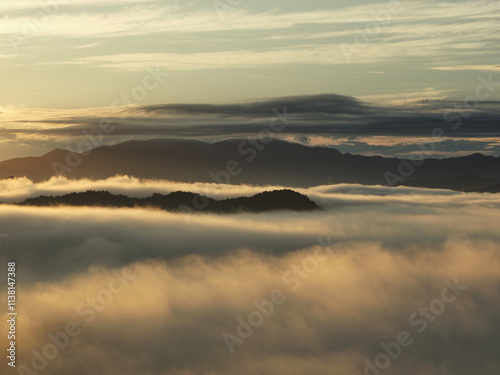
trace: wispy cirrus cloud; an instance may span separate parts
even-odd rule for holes
[[[311,44],[311,48],[301,47],[302,42],[289,44],[284,49],[300,50],[305,54],[321,54],[323,50],[331,55],[338,54],[339,44],[356,36],[365,25],[376,20],[376,16],[388,10],[385,3],[355,6],[339,9],[311,10],[303,12],[284,12],[277,9],[260,12],[251,12],[242,8],[237,9],[222,23],[214,9],[195,7],[191,4],[182,6],[175,3],[161,3],[148,1],[128,7],[118,6],[128,2],[119,0],[99,3],[106,8],[91,8],[82,12],[65,11],[63,2],[58,11],[45,26],[36,32],[41,37],[80,38],[96,37],[103,38],[148,35],[159,35],[163,33],[183,34],[221,32],[223,37],[226,32],[242,31],[273,30],[273,35],[260,34],[256,36],[246,34],[252,40],[258,40],[287,38],[295,40],[312,39],[324,39],[320,45]],[[373,54],[378,49],[381,55],[397,57],[396,51],[401,51],[402,56],[412,49],[415,54],[423,56],[438,52],[437,47],[454,42],[448,53],[465,53],[467,49],[476,48],[476,52],[494,40],[485,36],[496,28],[495,14],[500,11],[498,2],[472,1],[455,4],[445,3],[420,3],[400,2],[402,11],[395,15],[379,34],[371,36],[371,42],[378,45],[363,52],[363,62],[375,61]],[[7,36],[21,30],[26,21],[24,16],[5,16],[0,26],[0,34]],[[289,56],[277,53],[276,58],[285,62],[298,58],[293,53]],[[336,29],[331,31],[304,30],[313,25]],[[266,58],[266,51],[258,50],[256,58]],[[246,60],[249,56],[240,52],[239,60]],[[311,60],[298,60],[298,63],[315,63]],[[336,62],[332,60],[320,59],[315,62]],[[192,51],[195,60],[201,52]],[[175,53],[166,57],[175,60]],[[151,58],[162,57],[157,54],[151,54]],[[99,59],[89,55],[86,59]],[[239,52],[233,49],[226,54]],[[118,53],[116,58],[127,56]],[[101,56],[105,61],[111,57]],[[210,55],[205,56],[210,60]]]
[[[75,7],[105,7],[120,6],[132,4],[141,4],[156,3],[159,1],[151,0],[79,0],[46,0],[42,1],[26,0],[12,1],[9,0],[0,2],[0,10],[7,13],[22,10],[39,10],[44,7],[66,6]]]
[[[117,36],[115,32],[123,32],[138,35],[144,33],[175,32],[199,32],[227,30],[270,30],[292,28],[307,25],[338,25],[349,28],[353,24],[360,24],[373,21],[388,8],[388,3],[369,4],[333,9],[321,9],[302,12],[286,12],[277,8],[261,12],[252,12],[243,7],[237,7],[225,21],[221,21],[211,4],[207,7],[197,7],[191,3],[182,5],[176,2],[108,0],[106,1],[60,1],[61,10],[45,31],[48,35],[58,34],[65,37],[76,37],[84,35]],[[413,27],[412,23],[420,23],[423,29],[413,29],[413,35],[422,35],[434,31],[434,34],[476,30],[491,27],[495,19],[495,13],[500,11],[500,5],[494,1],[477,0],[457,3],[413,2],[399,1],[401,11],[391,21],[386,32],[407,32]],[[3,2],[0,8],[7,12],[11,9],[41,7],[38,2],[28,1],[26,2]],[[95,26],[75,33],[79,25],[87,24],[90,18]],[[71,12],[73,6],[84,5],[89,7],[86,12]],[[447,20],[449,25],[439,24],[433,29],[432,22]],[[21,22],[15,17],[6,17],[7,22]],[[65,12],[64,6],[71,6]],[[311,32],[312,37],[318,34]],[[132,30],[131,26],[139,27]]]
[[[253,68],[304,64],[309,65],[346,65],[346,60],[341,51],[341,43],[320,44],[297,44],[285,47],[274,47],[243,50],[238,49],[212,52],[168,53],[146,53],[106,54],[82,57],[66,61],[52,62],[45,62],[37,65],[68,65],[83,66],[109,70],[143,71],[145,67],[157,64],[170,71],[218,70],[228,68]],[[405,57],[410,54],[416,58],[434,57],[438,60],[445,60],[465,54],[472,55],[470,51],[485,48],[490,44],[486,41],[462,42],[454,44],[452,50],[443,50],[441,42],[425,39],[411,40],[401,40],[382,46],[375,42],[365,47],[361,56],[352,59],[352,62],[362,64],[382,62]],[[495,55],[495,51],[485,51],[484,54]]]
[[[488,71],[495,72],[500,71],[500,65],[459,65],[455,66],[451,66],[435,67],[429,68],[434,70],[449,71]]]
[[[0,24],[0,66],[6,73],[6,84],[14,88],[12,92],[0,94],[0,101],[11,104],[15,102],[32,106],[66,107],[83,107],[107,105],[107,101],[124,82],[136,80],[136,74],[154,65],[176,74],[169,84],[147,99],[149,103],[160,103],[166,100],[190,102],[201,100],[221,102],[230,98],[244,99],[259,97],[328,92],[334,87],[337,93],[388,101],[405,99],[409,92],[418,93],[410,100],[427,99],[444,99],[450,93],[465,97],[475,79],[473,70],[463,79],[448,79],[457,70],[444,68],[463,66],[494,70],[498,59],[497,16],[500,12],[500,3],[483,0],[456,2],[405,1],[395,2],[399,10],[390,14],[388,1],[350,6],[308,4],[279,0],[271,5],[247,3],[234,6],[222,21],[212,3],[143,1],[131,2],[125,0],[93,2],[63,2],[40,27],[29,25],[39,10],[33,1],[3,4],[5,13]],[[16,85],[12,79],[22,71],[27,78],[23,87]],[[12,38],[20,41],[19,52],[13,53]],[[345,48],[357,51],[347,58]],[[72,74],[71,90],[69,84],[66,74]],[[370,74],[381,70],[387,74]],[[253,77],[261,77],[258,83]]]

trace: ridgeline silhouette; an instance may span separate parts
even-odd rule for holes
[[[387,171],[399,177],[393,183],[409,186],[440,187],[460,190],[483,189],[500,184],[500,158],[478,154],[446,159],[426,159],[417,166],[402,166],[402,159],[344,154],[332,148],[304,146],[275,139],[258,150],[246,140],[229,140],[213,143],[179,139],[154,139],[145,141],[130,141],[114,145],[95,148],[88,156],[80,155],[81,163],[62,174],[73,179],[88,178],[95,180],[104,179],[118,175],[125,175],[140,178],[187,182],[200,182],[233,184],[276,185],[292,187],[307,187],[330,184],[351,183],[392,186],[386,177]],[[36,182],[45,181],[58,174],[54,168],[69,165],[67,160],[72,154],[65,150],[54,150],[40,157],[17,158],[0,162],[0,180],[11,176],[26,177]],[[243,173],[231,174],[227,171],[229,161],[235,161]]]
[[[166,195],[156,193],[149,197],[143,198],[130,197],[122,194],[113,194],[107,191],[101,191],[89,190],[85,192],[73,193],[60,196],[41,196],[33,198],[29,198],[17,204],[28,206],[78,206],[101,207],[141,207],[156,208],[174,212],[183,211],[219,213],[262,212],[278,210],[309,211],[321,208],[306,196],[292,190],[284,189],[262,192],[250,197],[229,198],[222,200],[216,200],[196,193],[179,191],[170,193]]]

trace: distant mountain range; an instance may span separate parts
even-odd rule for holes
[[[500,180],[481,177],[471,173],[468,173],[452,179],[437,179],[415,180],[407,180],[403,185],[413,187],[419,187],[439,189],[445,189],[470,192],[486,192],[495,193],[500,192]]]
[[[89,191],[77,193],[72,193],[60,196],[42,196],[27,199],[19,204],[30,206],[76,206],[109,207],[148,207],[171,211],[194,212],[229,213],[252,212],[252,213],[279,210],[308,211],[321,208],[306,196],[292,190],[284,189],[282,190],[266,191],[250,197],[242,197],[217,200],[190,192],[179,191],[164,195],[156,193],[146,198],[138,198],[115,194],[105,191]]]
[[[35,181],[43,181],[61,172],[70,178],[84,178],[103,179],[119,174],[144,178],[163,179],[186,182],[212,182],[238,184],[274,185],[305,187],[327,184],[356,183],[371,185],[402,185],[472,191],[492,189],[500,183],[500,158],[476,153],[468,156],[443,159],[426,159],[417,163],[393,158],[344,154],[332,148],[308,146],[277,140],[267,143],[257,140],[228,140],[215,143],[178,139],[155,139],[146,141],[131,141],[111,146],[98,147],[85,156],[58,149],[39,157],[18,158],[0,162],[0,178],[18,177],[25,176]]]

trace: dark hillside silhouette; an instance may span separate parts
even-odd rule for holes
[[[105,191],[97,191],[91,190],[84,192],[67,194],[60,196],[42,196],[27,199],[19,204],[30,206],[58,206],[62,205],[69,206],[116,207],[150,207],[170,211],[197,211],[217,213],[260,212],[279,210],[303,211],[320,209],[318,205],[303,194],[287,189],[262,192],[251,197],[242,197],[217,200],[193,193],[178,191],[166,195],[155,193],[151,197],[143,198],[130,197],[123,195],[118,195]]]
[[[295,187],[306,187],[330,184],[349,183],[391,185],[385,176],[386,172],[405,175],[403,180],[395,180],[397,184],[426,187],[443,187],[461,190],[479,189],[500,183],[500,158],[478,154],[448,159],[427,159],[408,173],[406,168],[402,167],[401,159],[344,154],[332,148],[307,146],[278,140],[265,144],[257,140],[259,151],[246,140],[229,140],[213,143],[180,139],[154,139],[146,141],[131,141],[111,146],[98,147],[86,156],[81,155],[81,163],[74,167],[66,176],[73,179],[85,178],[103,179],[118,175],[127,175],[141,178],[164,179],[173,181],[268,185],[277,185]],[[14,159],[0,162],[0,179],[12,176],[29,178],[37,182],[49,179],[56,174],[53,165],[66,165],[67,151],[55,150],[43,156]],[[237,167],[233,166],[230,174],[227,167],[229,162],[237,162]]]

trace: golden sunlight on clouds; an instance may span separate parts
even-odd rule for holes
[[[171,213],[157,210],[80,207],[21,207],[10,204],[0,206],[0,226],[9,239],[2,242],[1,262],[21,258],[19,269],[19,329],[18,363],[29,374],[28,368],[56,375],[64,375],[76,368],[86,375],[102,370],[108,375],[205,374],[305,373],[362,374],[366,367],[380,362],[385,345],[398,345],[401,350],[383,374],[398,375],[410,369],[412,374],[468,375],[470,371],[487,375],[497,375],[498,364],[485,365],[490,348],[496,348],[499,331],[495,321],[500,311],[500,235],[497,228],[500,196],[438,190],[342,184],[299,189],[325,209],[314,213],[282,212],[229,215]],[[254,194],[263,187],[176,183],[119,176],[102,181],[54,179],[37,185],[24,178],[2,181],[3,198],[43,194],[59,194],[68,189],[104,189],[141,196],[180,189],[223,197]]]
[[[140,261],[121,269],[94,268],[59,281],[39,283],[26,287],[19,305],[23,321],[21,362],[29,366],[35,349],[39,352],[51,341],[47,334],[63,331],[67,322],[76,322],[81,330],[48,366],[50,374],[64,374],[79,363],[97,361],[109,369],[107,374],[146,374],[162,366],[167,374],[200,374],[210,361],[217,374],[254,373],[265,366],[275,374],[288,374],[292,371],[331,368],[339,375],[343,370],[361,374],[365,357],[371,360],[381,350],[378,343],[392,341],[401,330],[410,331],[414,342],[386,373],[395,375],[413,363],[416,375],[427,370],[437,371],[431,358],[423,354],[429,337],[444,338],[448,331],[461,335],[464,344],[487,345],[490,339],[487,326],[495,318],[482,309],[485,301],[498,312],[500,308],[498,294],[500,258],[500,247],[491,241],[451,240],[438,249],[420,248],[409,254],[399,254],[374,243],[344,244],[329,252],[316,246],[280,257],[268,256],[245,250],[216,258],[189,256],[172,261]],[[277,288],[286,298],[242,344],[237,344],[233,355],[228,352],[222,336],[224,332],[236,333],[238,316],[245,317],[255,309],[252,301],[264,301]],[[419,333],[417,329],[424,326],[423,321],[408,321],[411,314],[440,297],[446,279],[452,283],[458,278],[459,284],[467,286],[454,301]],[[315,251],[322,251],[322,260],[301,278],[289,271],[315,256]],[[476,369],[483,374],[492,374],[484,364],[477,363]],[[461,344],[450,353],[458,357]],[[115,293],[102,292],[110,289],[119,290]],[[141,356],[133,355],[141,348]],[[302,356],[294,355],[301,350]]]

